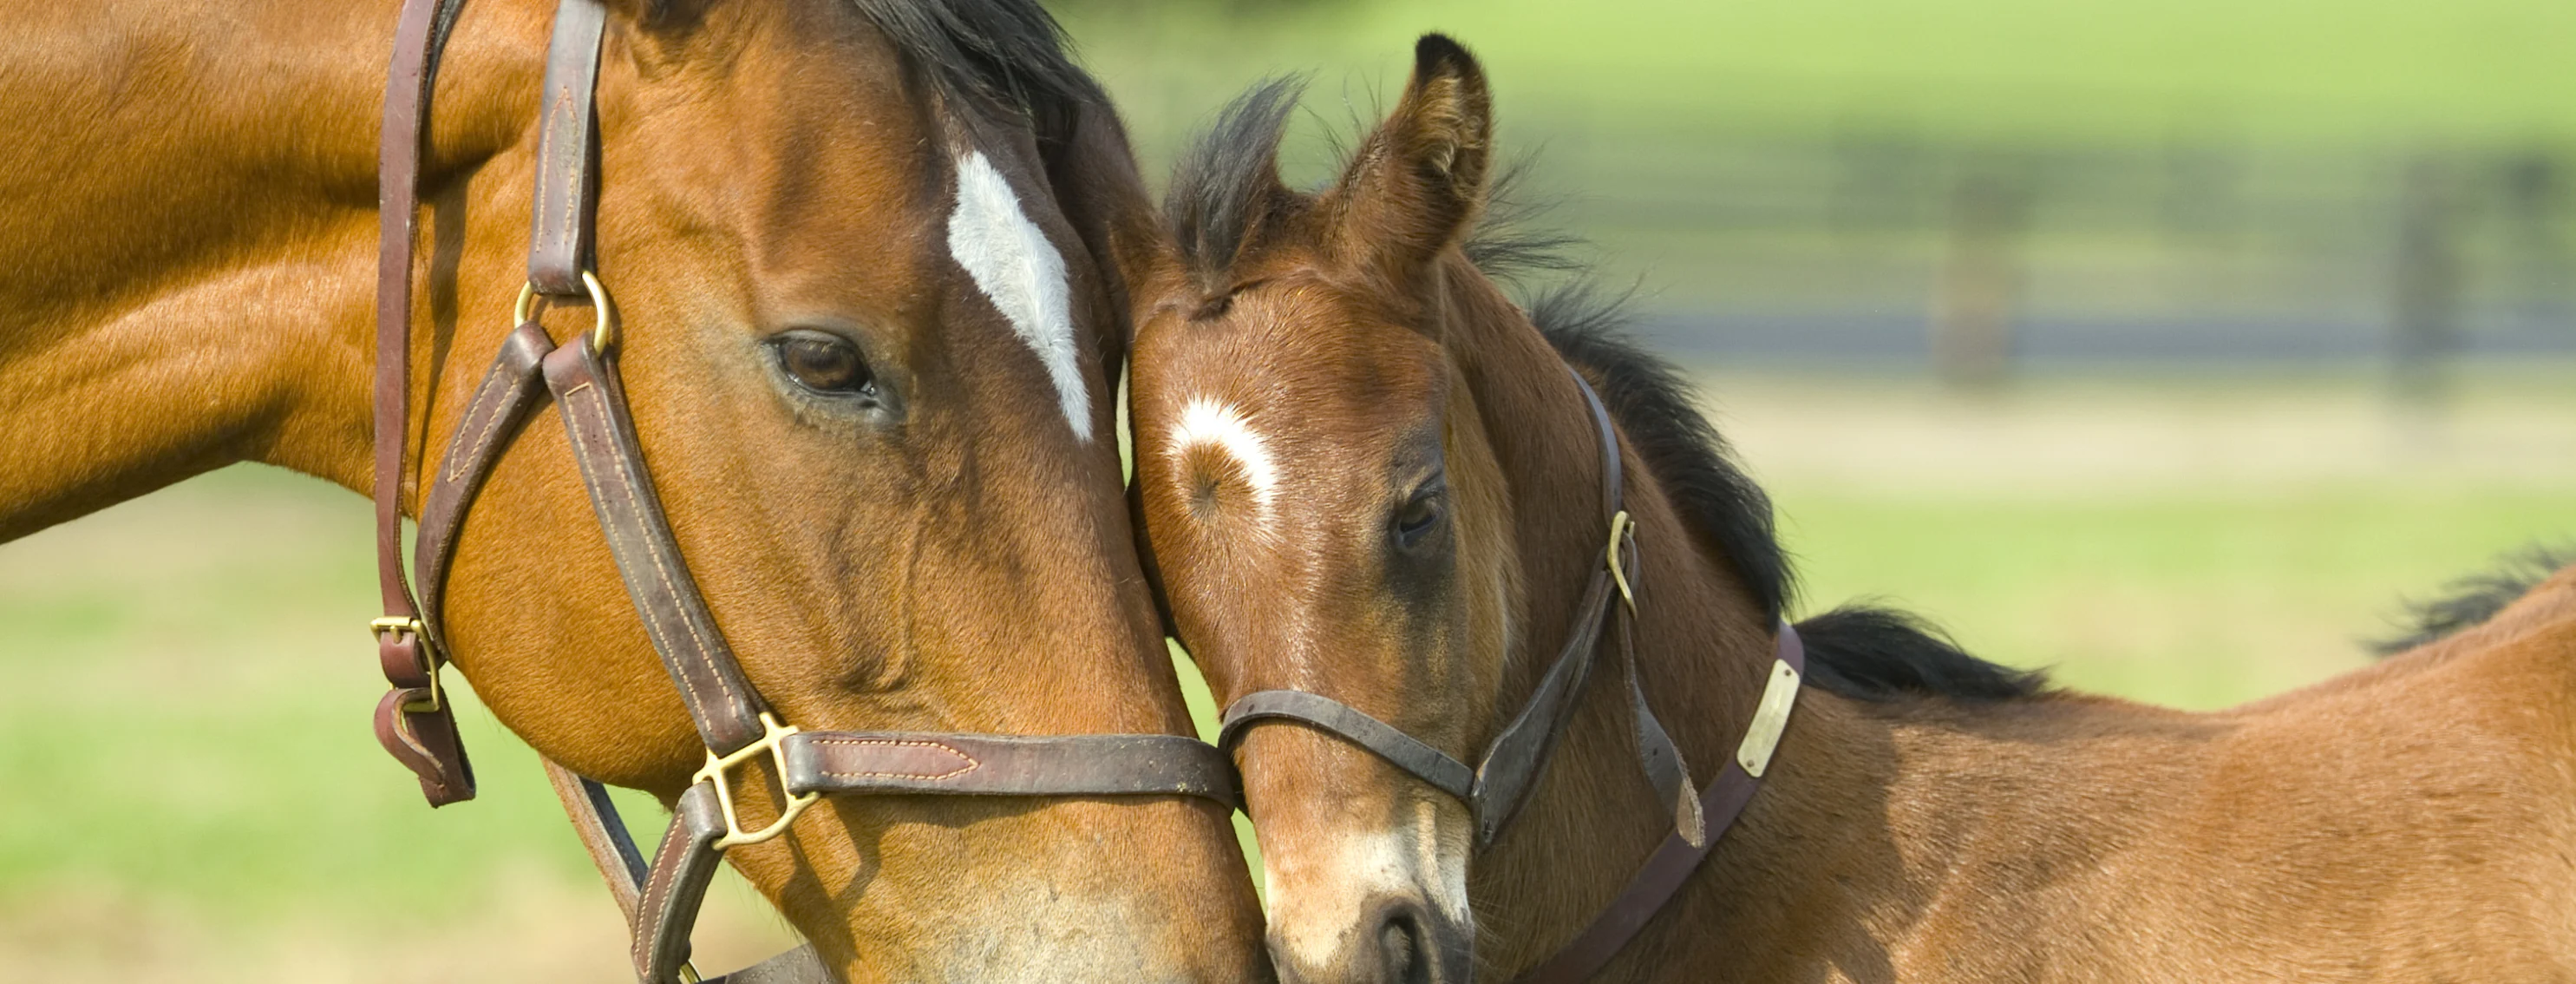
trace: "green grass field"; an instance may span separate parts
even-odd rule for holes
[[[2564,142],[2576,129],[2576,59],[2567,58],[2567,38],[2576,37],[2576,5],[2542,0],[2325,0],[2110,2],[2099,0],[1810,0],[1607,0],[1373,0],[1369,2],[1130,4],[1096,0],[1069,5],[1065,20],[1131,117],[1159,141],[1173,125],[1201,118],[1257,73],[1317,71],[1321,93],[1351,93],[1366,113],[1369,92],[1391,92],[1409,66],[1411,38],[1427,30],[1449,31],[1481,53],[1508,118],[1535,119],[1557,133],[1640,128],[1686,131],[1711,125],[1809,135],[1880,125],[1950,135],[2149,145],[2175,137],[2257,137],[2266,142],[2378,143],[2424,139]]]
[[[430,981],[456,978],[625,980],[617,918],[558,818],[532,756],[478,710],[465,715],[484,798],[433,813],[373,743],[366,719],[380,688],[363,628],[373,602],[365,502],[332,486],[271,470],[239,467],[0,548],[0,779],[14,794],[0,799],[0,962],[37,979],[164,981]],[[1933,616],[1977,652],[2022,665],[2052,665],[2067,684],[2191,707],[2216,707],[2312,681],[2364,662],[2354,640],[2384,633],[2401,604],[2531,538],[2576,538],[2576,397],[2566,366],[2478,373],[2444,426],[2394,417],[2363,379],[2046,379],[1994,398],[1965,400],[1901,379],[1711,375],[1709,393],[1745,457],[1776,494],[1787,542],[1801,560],[1808,611],[1857,595],[1890,598]],[[746,960],[783,934],[739,886],[719,900],[703,938],[710,965]]]

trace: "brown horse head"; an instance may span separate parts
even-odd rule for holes
[[[1476,62],[1459,46],[1437,35],[1423,38],[1406,92],[1329,189],[1309,196],[1281,186],[1273,162],[1295,86],[1276,82],[1238,101],[1183,166],[1166,207],[1178,245],[1146,298],[1133,369],[1137,480],[1155,565],[1178,630],[1225,699],[1272,688],[1329,694],[1455,755],[1491,737],[1497,724],[1478,710],[1494,706],[1524,604],[1511,501],[1478,402],[1456,359],[1462,310],[1501,302],[1464,261],[1460,246],[1481,205],[1490,168],[1490,98]],[[1465,861],[1473,836],[1466,806],[1355,748],[1310,730],[1271,727],[1250,733],[1238,755],[1267,870],[1273,959],[1288,980],[1465,981],[1470,946]],[[1570,389],[1563,424],[1580,426]]]
[[[617,358],[650,475],[717,624],[778,717],[809,729],[1047,734],[1188,732],[1121,497],[1108,370],[1121,355],[1126,309],[1118,252],[1150,232],[1150,212],[1111,109],[1062,52],[1054,22],[1027,0],[615,0],[597,89],[601,156],[596,269],[622,316]],[[7,206],[0,244],[57,262],[0,276],[0,365],[9,369],[0,537],[21,533],[232,460],[261,459],[367,488],[373,145],[390,6],[305,1],[190,19],[141,3],[62,9],[20,23],[61,26],[47,59],[0,77],[15,139],[0,156],[10,175],[65,174],[62,193]],[[1222,810],[1182,799],[840,798],[806,812],[788,835],[729,855],[848,980],[1206,980],[1260,977],[1256,911]],[[545,755],[591,777],[675,797],[706,755],[612,565],[563,431],[546,410],[518,435],[466,516],[442,616],[446,646],[494,714]],[[410,435],[412,509],[508,323],[527,245],[541,65],[552,1],[470,0],[447,33],[423,178],[425,263]],[[781,805],[774,781],[744,804],[745,821],[765,822]],[[587,311],[550,316],[558,340],[590,328]]]
[[[1736,470],[1714,463],[1675,473],[1728,516],[1706,533],[1685,531],[1658,473],[1629,448],[1631,405],[1642,391],[1680,392],[1666,369],[1607,372],[1558,348],[1595,342],[1588,330],[1555,339],[1512,303],[1478,265],[1527,258],[1526,243],[1474,235],[1493,183],[1491,98],[1477,63],[1452,40],[1424,37],[1405,93],[1325,191],[1302,195],[1281,186],[1273,160],[1294,87],[1274,83],[1238,101],[1183,163],[1166,206],[1173,248],[1143,299],[1133,385],[1140,501],[1153,565],[1175,625],[1224,701],[1266,691],[1300,691],[1337,701],[1466,764],[1480,761],[1562,652],[1593,645],[1600,617],[1577,612],[1603,568],[1612,509],[1624,506],[1642,532],[1644,567],[1626,572],[1679,629],[1637,621],[1639,645],[1766,651],[1784,588],[1766,500]],[[1492,951],[1488,971],[1525,966],[1532,949],[1563,942],[1676,818],[1673,801],[1654,802],[1616,703],[1577,686],[1569,718],[1559,751],[1540,749],[1522,820],[1480,805],[1337,734],[1295,723],[1242,730],[1237,755],[1270,883],[1271,951],[1284,979],[1314,981],[1462,981]],[[1504,861],[1569,853],[1581,862],[1516,866],[1545,886],[1509,895],[1500,946],[1473,946]],[[1711,673],[1654,692],[1675,707],[1714,706],[1763,686],[1758,670]],[[1716,727],[1679,720],[1671,733],[1691,762],[1711,762]],[[1674,416],[1645,438],[1707,451],[1699,417]],[[1597,419],[1568,363],[1584,368],[1620,422]],[[1613,496],[1604,451],[1627,460],[1626,492]],[[1590,839],[1566,835],[1615,806]]]

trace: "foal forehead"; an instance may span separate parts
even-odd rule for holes
[[[1143,338],[1138,357],[1157,360],[1175,369],[1153,397],[1177,409],[1197,400],[1218,399],[1259,415],[1298,420],[1300,434],[1349,437],[1406,424],[1404,419],[1430,409],[1447,381],[1441,349],[1421,333],[1393,324],[1335,285],[1284,277],[1241,292],[1218,317],[1175,324]]]

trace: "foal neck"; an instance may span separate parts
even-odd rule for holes
[[[1526,698],[1572,626],[1573,607],[1608,544],[1597,433],[1579,387],[1564,372],[1565,361],[1533,324],[1461,258],[1450,265],[1446,294],[1448,346],[1475,398],[1509,494],[1524,594],[1495,707],[1510,709]],[[1493,968],[1526,968],[1567,941],[1613,898],[1672,827],[1672,810],[1657,800],[1637,765],[1617,660],[1604,653],[1525,809],[1471,868],[1471,894],[1481,927],[1480,961]],[[1713,781],[1749,722],[1774,651],[1770,619],[1727,562],[1685,523],[1651,466],[1628,441],[1622,428],[1623,503],[1638,528],[1637,606],[1629,621],[1645,692],[1699,782]],[[1578,366],[1617,413],[1621,395],[1592,367]]]

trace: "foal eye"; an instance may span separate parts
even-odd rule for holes
[[[779,368],[800,387],[821,395],[834,396],[873,396],[876,391],[875,381],[864,359],[854,344],[839,337],[816,331],[800,330],[783,334],[771,342]]]
[[[1411,548],[1428,536],[1438,525],[1444,513],[1445,489],[1435,484],[1420,491],[1397,511],[1392,520],[1392,536],[1398,548]]]

